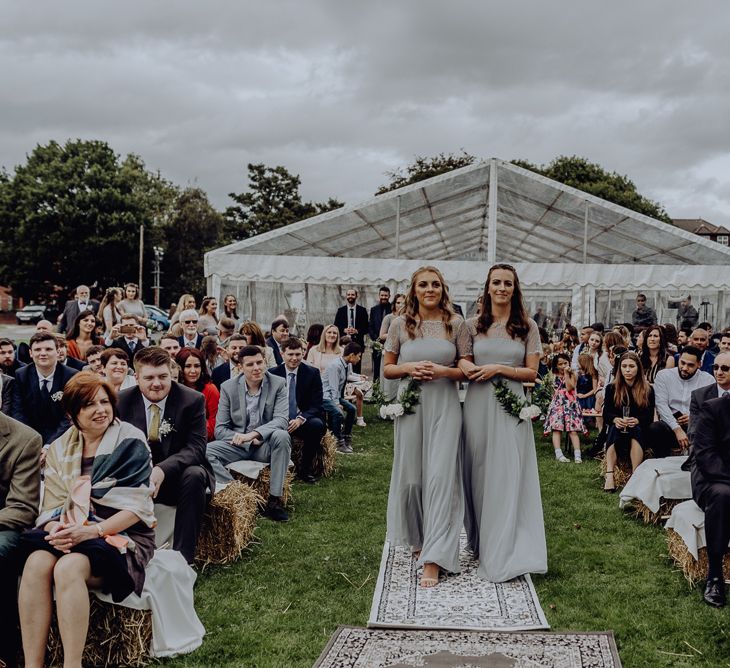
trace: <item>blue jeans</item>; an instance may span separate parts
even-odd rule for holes
[[[329,399],[324,399],[323,404],[323,408],[328,417],[333,434],[338,439],[351,436],[352,430],[356,415],[356,407],[351,403],[343,398],[339,398],[339,405]],[[343,418],[339,406],[341,406],[345,409],[344,428],[343,427]]]

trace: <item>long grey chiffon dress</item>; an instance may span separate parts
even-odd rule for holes
[[[461,448],[462,415],[456,384],[453,380],[439,379],[421,383],[420,401],[413,414],[396,417],[394,457],[387,511],[387,536],[390,543],[422,550],[418,564],[435,563],[448,572],[459,573],[459,542],[464,512],[460,454]],[[459,316],[451,320],[452,331],[449,337],[442,322],[424,321],[416,331],[416,338],[410,339],[406,330],[404,316],[397,316],[390,326],[385,350],[398,355],[398,363],[428,361],[452,367],[460,356],[469,354],[470,338],[464,322]],[[404,378],[400,383],[399,395],[410,379]]]
[[[547,555],[542,507],[533,430],[530,420],[520,422],[506,412],[496,398],[493,382],[470,382],[464,405],[464,445],[463,468],[465,495],[465,524],[469,548],[479,560],[478,573],[491,582],[503,582],[527,573],[545,573],[547,569]],[[524,366],[526,354],[542,352],[537,324],[531,319],[527,340],[512,339],[503,325],[494,323],[486,334],[477,334],[475,318],[467,321],[476,365],[501,364],[513,367]],[[504,379],[511,390],[522,397],[523,389],[519,381]]]

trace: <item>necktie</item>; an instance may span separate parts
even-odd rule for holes
[[[148,433],[148,440],[154,442],[159,442],[160,418],[160,411],[159,406],[155,404],[150,405],[151,418]]]
[[[289,373],[289,386],[288,391],[289,413],[289,420],[296,418],[298,411],[297,412],[296,391],[296,374],[292,373]]]
[[[353,328],[354,328],[354,309],[350,308],[349,311],[349,326]]]
[[[134,353],[136,349],[136,343],[134,340],[130,340],[129,342],[128,340],[128,346],[131,353]]]
[[[47,379],[43,379],[42,382],[42,386],[41,393],[44,399],[45,400],[51,399],[50,398],[50,394],[49,387],[50,381]]]

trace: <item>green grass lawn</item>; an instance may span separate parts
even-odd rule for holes
[[[336,475],[312,487],[296,483],[290,522],[282,525],[259,519],[255,543],[239,562],[227,567],[210,567],[200,574],[196,589],[196,609],[208,633],[202,647],[193,654],[164,662],[166,666],[311,667],[338,624],[366,625],[385,533],[385,514],[392,453],[392,423],[379,421],[369,407],[365,415],[369,425],[364,429],[355,428],[355,456],[339,456]],[[550,445],[537,431],[537,444],[548,544],[549,574],[533,578],[542,605],[553,630],[588,631],[613,630],[624,667],[730,666],[729,610],[714,610],[702,603],[699,588],[692,590],[668,558],[663,529],[641,524],[618,509],[618,496],[602,493],[597,461],[580,465],[555,463]]]

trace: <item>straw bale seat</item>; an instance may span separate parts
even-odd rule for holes
[[[235,479],[250,486],[255,492],[258,498],[259,507],[263,508],[268,500],[271,474],[270,468],[269,464],[248,460],[244,460],[227,465],[228,470]],[[291,497],[292,482],[294,477],[293,472],[293,464],[291,460],[284,481],[282,499],[283,504],[287,506]]]
[[[317,476],[327,477],[331,476],[334,470],[335,466],[337,442],[331,431],[327,430],[321,441],[322,449],[315,457],[313,463],[313,473]],[[303,440],[299,438],[292,438],[292,446],[291,457],[296,470],[300,471],[302,456]]]

